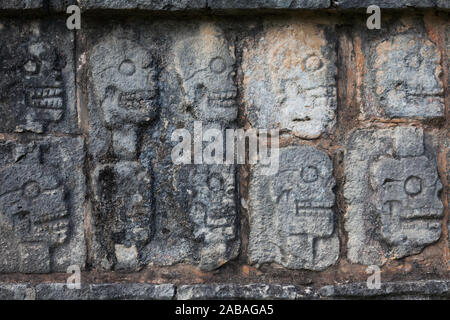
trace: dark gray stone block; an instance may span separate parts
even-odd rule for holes
[[[74,36],[67,28],[63,19],[52,19],[24,21],[13,19],[1,18],[0,23],[0,35],[2,42],[0,49],[0,57],[2,61],[0,68],[0,133],[24,132],[43,133],[76,133],[78,129],[77,111],[75,97]]]
[[[24,273],[31,273],[66,272],[67,266],[76,265],[83,270],[85,263],[84,222],[85,179],[82,172],[84,163],[84,146],[82,138],[48,138],[44,140],[27,143],[3,139],[0,143],[0,235],[0,272],[7,273],[19,272]]]
[[[175,294],[175,286],[170,284],[153,285],[153,284],[119,283],[111,284],[95,284],[81,285],[81,289],[69,289],[66,284],[58,283],[56,284],[40,284],[35,286],[35,299],[38,300],[170,300],[174,298]]]
[[[320,298],[339,299],[401,299],[414,300],[437,299],[443,299],[448,300],[450,297],[450,281],[446,280],[427,280],[425,281],[398,282],[382,283],[380,289],[369,289],[366,283],[347,284],[324,286],[319,291]]]
[[[186,128],[193,135],[194,121],[202,121],[205,129],[212,128],[223,130],[227,126],[233,127],[237,115],[234,47],[218,26],[210,22],[194,23],[181,26],[171,23],[155,25],[137,24],[106,31],[102,37],[88,36],[87,67],[92,76],[89,80],[89,109],[90,129],[89,152],[92,157],[91,176],[93,195],[93,265],[100,268],[127,271],[135,271],[146,265],[171,265],[184,262],[197,265],[204,270],[211,270],[219,267],[237,255],[239,246],[235,178],[235,166],[193,165],[175,165],[171,158],[171,152],[175,144],[170,137],[177,128]],[[163,39],[165,46],[156,47],[157,38]],[[158,57],[166,57],[162,63]]]
[[[340,0],[336,2],[338,8],[352,9],[359,8],[367,8],[371,5],[376,5],[382,8],[390,9],[405,8],[450,8],[450,3],[446,0],[401,0],[397,1],[387,0]]]

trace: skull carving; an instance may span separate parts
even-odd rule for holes
[[[45,43],[41,42],[32,42],[25,48],[15,48],[16,52],[12,53],[10,58],[13,63],[4,66],[11,69],[4,72],[0,85],[0,101],[4,99],[15,99],[7,104],[14,103],[14,109],[19,110],[17,113],[11,112],[6,118],[14,116],[15,128],[10,128],[17,132],[29,131],[37,133],[43,133],[49,123],[59,121],[64,117],[65,97],[65,90],[62,75],[62,71],[66,63],[62,55],[60,55],[56,49]],[[8,53],[1,53],[4,58]],[[19,55],[22,59],[16,60]],[[7,94],[8,96],[2,97]]]
[[[236,238],[236,215],[234,166],[227,167],[221,166],[213,166],[209,167],[199,167],[190,173],[191,186],[195,186],[189,212],[190,217],[194,224],[194,239],[203,242],[201,254],[200,268],[204,270],[211,270],[220,266],[232,257],[232,248],[229,247],[228,243]]]
[[[330,238],[334,232],[334,214],[331,208],[334,204],[335,199],[332,189],[335,185],[335,181],[332,175],[332,163],[327,155],[307,146],[309,153],[284,154],[283,166],[277,178],[272,181],[272,191],[276,198],[276,214],[277,220],[276,225],[280,227],[279,236],[291,258],[301,260],[307,265],[311,266],[315,264],[314,242],[319,238]],[[296,158],[289,159],[292,155]]]
[[[50,168],[40,163],[40,151],[38,147],[32,146],[33,150],[29,151],[23,158],[12,165],[0,169],[0,212],[3,221],[9,221],[19,243],[39,243],[51,248],[62,244],[66,241],[69,231],[69,213],[66,202],[66,196],[64,188],[55,176]]]
[[[442,115],[444,103],[443,96],[443,87],[438,75],[442,72],[439,50],[430,40],[411,34],[396,35],[392,39],[379,43],[376,48],[377,58],[372,62],[375,73],[376,94],[380,97],[380,103],[387,116],[422,116],[426,117]]]
[[[434,163],[424,156],[409,158],[403,158],[399,160],[388,158],[382,158],[373,165],[371,172],[371,183],[376,193],[374,204],[380,217],[382,236],[389,245],[393,247],[393,254],[402,257],[412,253],[411,250],[439,239],[441,231],[441,221],[443,214],[443,206],[438,194],[442,186],[437,174],[437,169]]]
[[[237,107],[236,103],[237,89],[234,78],[235,74],[234,70],[235,60],[234,52],[228,44],[223,34],[212,25],[206,24],[201,27],[199,36],[178,42],[175,49],[176,61],[176,68],[182,78],[186,104],[192,111],[195,118],[199,120],[224,121],[232,121],[236,119],[237,115]]]
[[[317,138],[324,132],[334,126],[336,103],[336,83],[329,69],[331,65],[319,50],[315,50],[299,41],[293,41],[279,45],[272,52],[270,69],[272,78],[275,85],[277,100],[280,110],[278,121],[282,129],[287,130],[302,138],[311,139]]]
[[[148,123],[155,117],[156,109],[155,102],[157,93],[156,74],[156,69],[154,64],[154,60],[150,52],[138,44],[131,41],[118,39],[113,37],[97,45],[94,49],[91,59],[91,63],[93,67],[93,75],[94,83],[97,99],[101,103],[105,124],[111,128],[120,128],[124,125],[129,124],[135,125]]]

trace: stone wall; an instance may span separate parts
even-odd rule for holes
[[[154,299],[275,298],[279,299],[354,298],[448,298],[449,264],[449,113],[450,35],[449,2],[445,0],[421,1],[282,0],[240,1],[202,0],[121,1],[89,0],[69,1],[3,0],[0,7],[0,299]],[[198,122],[205,130],[247,129],[280,130],[279,169],[268,176],[262,163],[206,164],[178,164],[171,159],[177,142],[171,139],[176,129],[198,130]],[[67,30],[65,8],[74,2],[82,8],[82,29]],[[381,6],[381,30],[367,29],[365,8],[373,3]],[[376,291],[366,288],[367,266],[380,266],[382,287]],[[81,268],[82,290],[68,290],[65,285],[69,266]]]

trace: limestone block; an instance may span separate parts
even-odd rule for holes
[[[64,19],[55,19],[22,21],[3,18],[0,21],[0,35],[3,44],[0,48],[0,55],[2,62],[0,69],[0,132],[4,133],[21,132],[46,133],[78,133],[78,123],[75,93],[74,40],[73,33],[67,30]]]
[[[337,105],[336,88],[336,51],[335,42],[329,40],[333,35],[332,27],[319,26],[311,22],[304,22],[290,21],[290,23],[265,23],[263,32],[259,34],[253,42],[249,41],[244,49],[242,68],[244,76],[244,96],[246,111],[250,122],[254,128],[279,128],[282,132],[286,132],[304,139],[315,139],[326,133],[332,133],[336,122],[336,109]]]
[[[439,178],[433,148],[425,144],[425,138],[422,129],[416,128],[400,127],[393,129],[369,130],[354,130],[348,139],[345,160],[345,179],[344,195],[348,205],[347,209],[345,227],[348,233],[348,257],[353,263],[372,264],[383,264],[388,259],[396,259],[420,253],[422,249],[440,238],[442,226],[443,205],[438,193],[443,189]]]
[[[326,153],[310,146],[297,146],[280,149],[280,167],[278,175],[268,176],[260,174],[261,167],[257,165],[252,170],[249,189],[249,205],[250,226],[249,255],[251,263],[262,263],[275,262],[291,269],[299,269],[322,270],[336,262],[339,254],[339,242],[333,209],[335,202],[335,196],[332,189],[335,185],[332,162]]]
[[[67,266],[76,265],[82,269],[85,263],[85,258],[84,227],[83,229],[85,189],[83,173],[84,153],[84,147],[82,138],[49,138],[45,140],[26,143],[10,140],[1,140],[0,145],[0,218],[0,272],[9,273],[18,272],[29,273],[66,272]]]

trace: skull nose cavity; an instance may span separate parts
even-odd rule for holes
[[[409,176],[405,181],[404,188],[406,193],[409,195],[413,196],[419,194],[422,190],[422,181],[419,177],[413,176]]]

